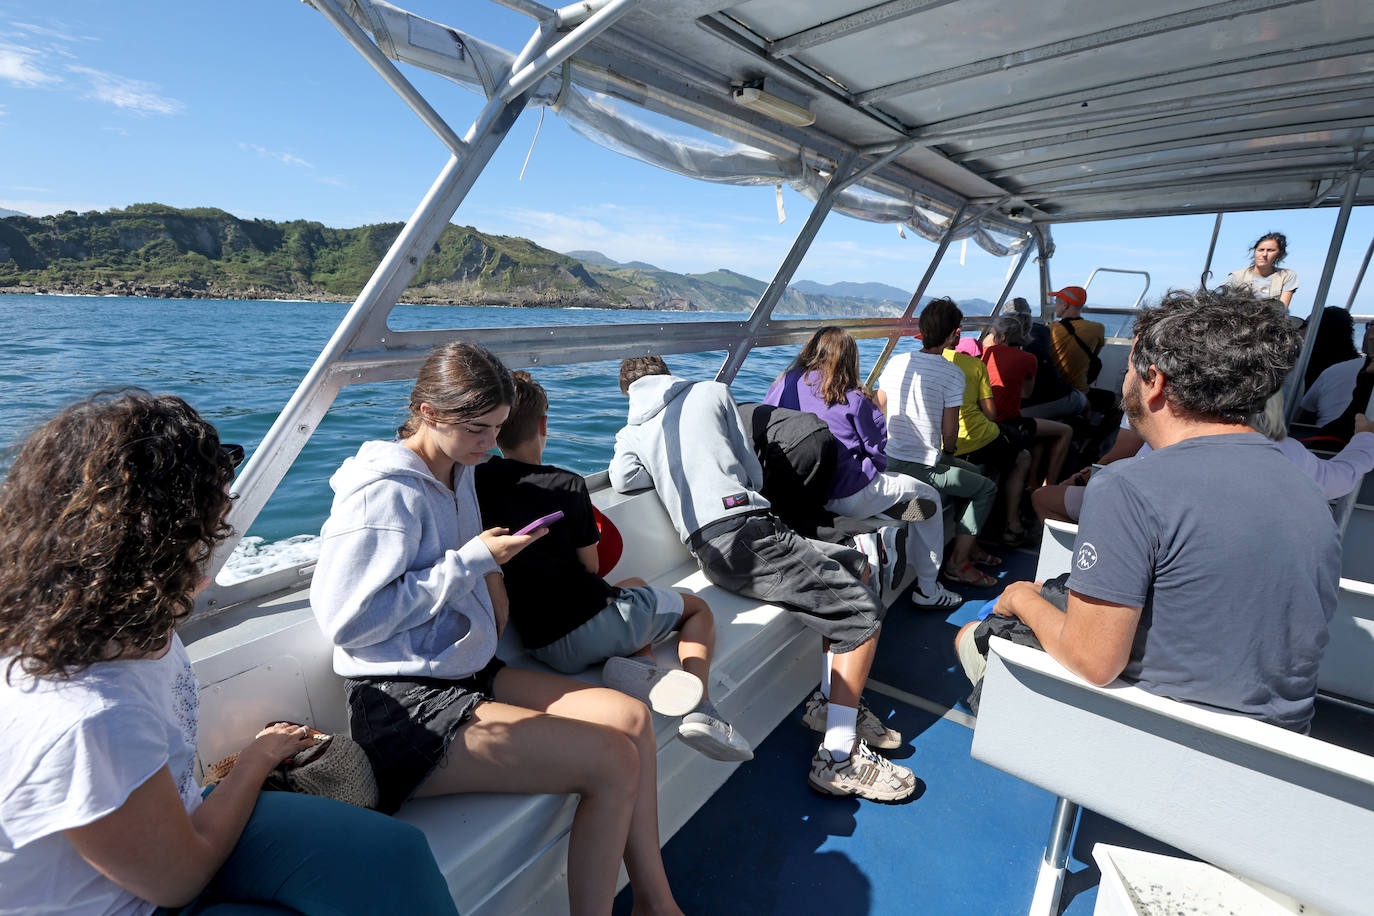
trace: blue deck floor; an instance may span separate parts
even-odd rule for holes
[[[866,701],[904,735],[908,744],[893,755],[922,779],[916,798],[905,805],[889,806],[817,795],[806,786],[806,770],[818,738],[802,726],[800,705],[756,750],[756,759],[739,767],[725,785],[664,848],[665,863],[679,903],[688,914],[876,914],[1018,916],[1027,912],[1055,801],[1048,793],[969,758],[972,731],[954,717],[943,717],[870,689]],[[888,614],[871,680],[962,712],[968,687],[950,644],[957,627],[974,618],[994,590],[964,589],[968,602],[952,614],[917,613],[900,599]],[[1178,855],[1177,851],[1092,812],[1082,812],[1074,840],[1061,911],[1068,916],[1087,916],[1094,907],[1099,876],[1090,851],[1101,842]],[[1374,717],[1322,703],[1313,732],[1320,737],[1371,752]],[[998,571],[1005,581],[1033,576],[1035,557],[1017,550]],[[616,901],[616,914],[630,913],[629,891]]]

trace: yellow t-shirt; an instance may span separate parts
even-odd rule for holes
[[[963,403],[960,409],[958,441],[955,454],[961,456],[977,450],[996,439],[1000,432],[998,426],[983,413],[979,406],[979,401],[993,397],[989,376],[985,364],[978,358],[947,348],[942,355],[954,364],[965,376]]]
[[[1089,389],[1088,375],[1089,355],[1057,319],[1051,326],[1053,360],[1062,377],[1085,395]],[[1076,336],[1091,352],[1099,354],[1105,341],[1105,327],[1100,323],[1082,318],[1071,319]]]

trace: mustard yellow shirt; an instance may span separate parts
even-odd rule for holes
[[[977,450],[996,439],[1000,432],[998,426],[984,414],[979,406],[979,401],[993,397],[990,380],[985,364],[978,358],[947,348],[942,355],[954,364],[965,376],[963,400],[960,410],[958,439],[955,454],[961,456]]]

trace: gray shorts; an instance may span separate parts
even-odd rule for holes
[[[562,673],[574,674],[614,656],[627,656],[664,639],[680,626],[684,605],[683,595],[679,592],[645,586],[619,589],[618,594],[603,610],[563,637],[546,646],[530,650],[530,655]]]
[[[705,541],[694,553],[709,581],[733,592],[783,606],[798,616],[801,622],[832,642],[831,650],[842,654],[858,647],[877,634],[886,608],[859,578],[869,566],[863,552],[835,544],[801,537],[772,516],[750,516],[737,528]]]

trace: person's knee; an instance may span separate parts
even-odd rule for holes
[[[595,725],[588,723],[586,727],[598,730],[595,758],[579,761],[582,765],[572,773],[576,791],[585,796],[596,796],[633,800],[633,791],[627,793],[625,788],[637,785],[641,764],[639,747],[630,737],[614,727]],[[643,709],[643,704],[637,704]]]
[[[682,593],[683,603],[682,619],[684,623],[690,619],[696,619],[708,626],[712,625],[713,619],[709,605],[702,599],[694,594]]]
[[[615,583],[617,587],[624,588],[634,588],[643,587],[648,584],[644,579],[637,577],[630,577]]]
[[[969,630],[974,629],[978,625],[978,621],[973,621],[962,626],[957,632],[954,638],[953,643],[957,650],[960,645],[961,641]]]
[[[1031,497],[1032,507],[1039,517],[1043,519],[1065,515],[1063,496],[1064,487],[1059,485],[1043,486],[1032,492]]]

